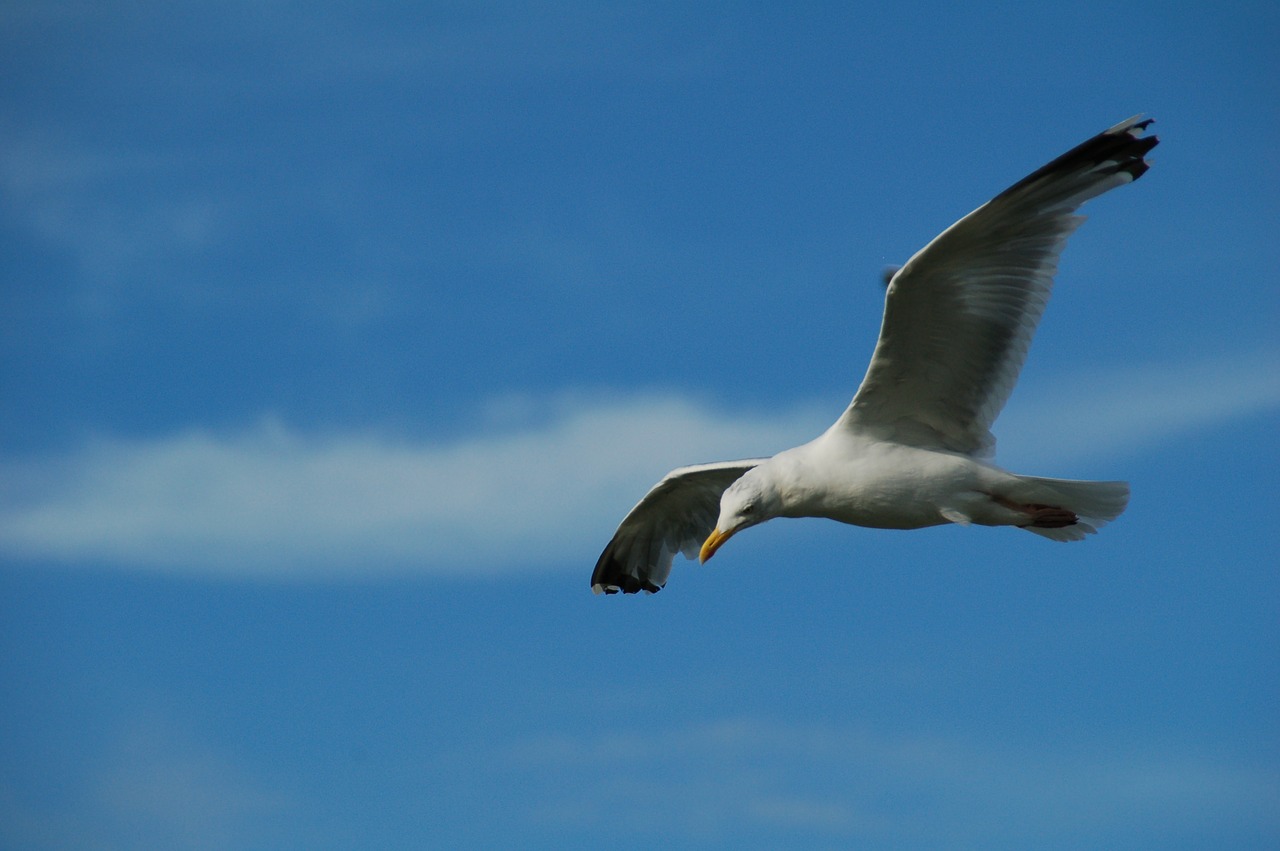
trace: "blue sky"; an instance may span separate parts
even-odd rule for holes
[[[1280,345],[1276,344],[1280,14],[1268,4],[1058,4],[630,4],[44,3],[0,8],[0,298],[0,847],[25,849],[482,847],[739,848],[1275,848],[1280,836],[1280,588],[1271,515],[1280,465]],[[587,578],[618,520],[656,478],[684,463],[771,453],[813,436],[840,413],[861,377],[880,323],[880,273],[1005,186],[1088,136],[1139,111],[1154,117],[1162,141],[1143,180],[1094,202],[1063,258],[1057,290],[998,434],[1000,462],[1025,474],[1131,480],[1129,512],[1089,542],[1061,546],[1008,529],[867,530],[814,521],[777,521],[736,538],[706,567],[679,561],[665,592],[651,597],[593,598]]]

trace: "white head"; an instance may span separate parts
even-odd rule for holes
[[[745,528],[759,524],[780,515],[783,505],[780,491],[772,475],[771,466],[767,463],[750,470],[736,481],[721,495],[719,517],[714,529],[701,548],[700,561],[705,562],[733,535]]]

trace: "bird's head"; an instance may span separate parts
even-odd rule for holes
[[[778,489],[769,476],[769,472],[763,465],[749,471],[736,481],[723,493],[720,503],[720,513],[715,527],[702,546],[699,555],[700,562],[705,563],[732,536],[743,529],[756,525],[777,516],[781,513],[782,502]]]

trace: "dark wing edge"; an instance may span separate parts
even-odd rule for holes
[[[1056,179],[1065,174],[1090,172],[1096,175],[1128,175],[1117,181],[1098,181],[1094,191],[1083,193],[1064,191],[1061,201],[1074,207],[1120,184],[1138,180],[1150,167],[1144,156],[1159,143],[1158,137],[1141,135],[1155,120],[1145,119],[1140,114],[1115,125],[1080,144],[1028,175],[993,198],[992,202],[1019,194],[1047,178]],[[1067,190],[1078,190],[1079,186],[1072,184],[1063,184]]]
[[[745,473],[767,459],[758,458],[681,467],[672,471],[656,484],[626,516],[599,558],[591,578],[592,593],[616,594],[656,593],[665,585],[676,552],[695,558],[700,545],[713,529],[718,516],[720,497],[728,487]]]

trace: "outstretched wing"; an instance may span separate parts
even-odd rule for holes
[[[894,274],[888,288],[880,336],[866,376],[838,425],[900,442],[978,455],[989,454],[995,445],[989,430],[1012,390],[1049,297],[1059,257],[1067,239],[1084,219],[1074,213],[1085,201],[1140,177],[1149,167],[1144,157],[1159,141],[1141,134],[1150,122],[1137,116],[1097,135],[1024,178],[944,231]]]
[[[615,593],[658,592],[666,582],[676,551],[694,559],[703,541],[711,532],[717,520],[721,495],[735,480],[767,459],[751,459],[681,467],[672,471],[656,484],[626,516],[598,560],[591,579],[593,593]]]

